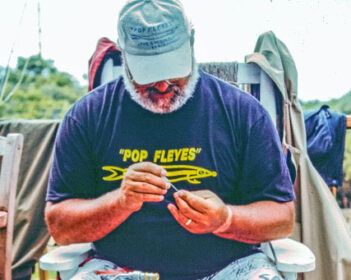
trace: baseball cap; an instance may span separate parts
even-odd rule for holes
[[[184,12],[182,4],[177,0],[129,0],[120,12],[118,24],[118,43],[120,48],[124,50],[126,62],[135,82],[139,84],[146,84],[158,81],[189,76],[192,69],[192,27]]]

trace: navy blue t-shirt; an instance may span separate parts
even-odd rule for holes
[[[243,205],[258,201],[269,200],[282,202],[294,200],[292,185],[279,138],[267,113],[254,98],[233,86],[205,73],[201,72],[193,97],[177,111],[167,114],[156,114],[146,110],[132,100],[125,88],[122,78],[94,90],[75,104],[67,114],[60,128],[57,138],[54,158],[46,200],[56,202],[72,198],[95,198],[119,187],[124,174],[131,164],[141,161],[151,161],[164,167],[168,172],[167,177],[180,189],[192,190],[208,189],[214,192],[227,204]],[[166,207],[168,201],[172,201],[173,191],[169,190],[164,201],[159,203],[145,203],[140,211],[134,213],[123,223],[109,234],[94,243],[96,254],[121,266],[146,271],[160,272],[161,279],[196,279],[210,274],[226,266],[235,259],[257,252],[257,246],[218,237],[212,234],[191,234],[176,222]]]

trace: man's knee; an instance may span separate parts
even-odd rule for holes
[[[276,268],[274,264],[262,253],[258,253],[235,261],[230,264],[226,267],[211,277],[204,279],[219,280],[284,280]]]
[[[283,278],[281,276],[277,275],[277,272],[273,272],[273,276],[272,273],[260,273],[256,279],[255,277],[251,280],[283,280]]]

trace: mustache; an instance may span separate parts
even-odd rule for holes
[[[149,87],[145,90],[149,96],[152,95],[158,94],[163,95],[161,94],[166,94],[173,91],[176,94],[174,95],[178,95],[180,92],[180,88],[176,85],[169,85],[167,89],[163,92],[159,91],[156,87]]]

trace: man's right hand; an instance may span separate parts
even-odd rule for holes
[[[104,194],[94,199],[67,199],[58,203],[47,202],[45,213],[50,233],[58,244],[63,245],[74,243],[92,242],[100,239],[108,234],[122,223],[134,212],[139,210],[142,206],[144,202],[159,202],[163,200],[169,186],[166,176],[166,171],[161,167],[153,163],[145,162],[134,164],[129,167],[119,188]],[[96,228],[100,230],[90,230]]]
[[[167,171],[155,163],[147,162],[142,162],[131,165],[126,172],[120,187],[116,191],[121,207],[133,212],[140,210],[144,202],[158,202],[162,201],[170,186],[166,178]]]

